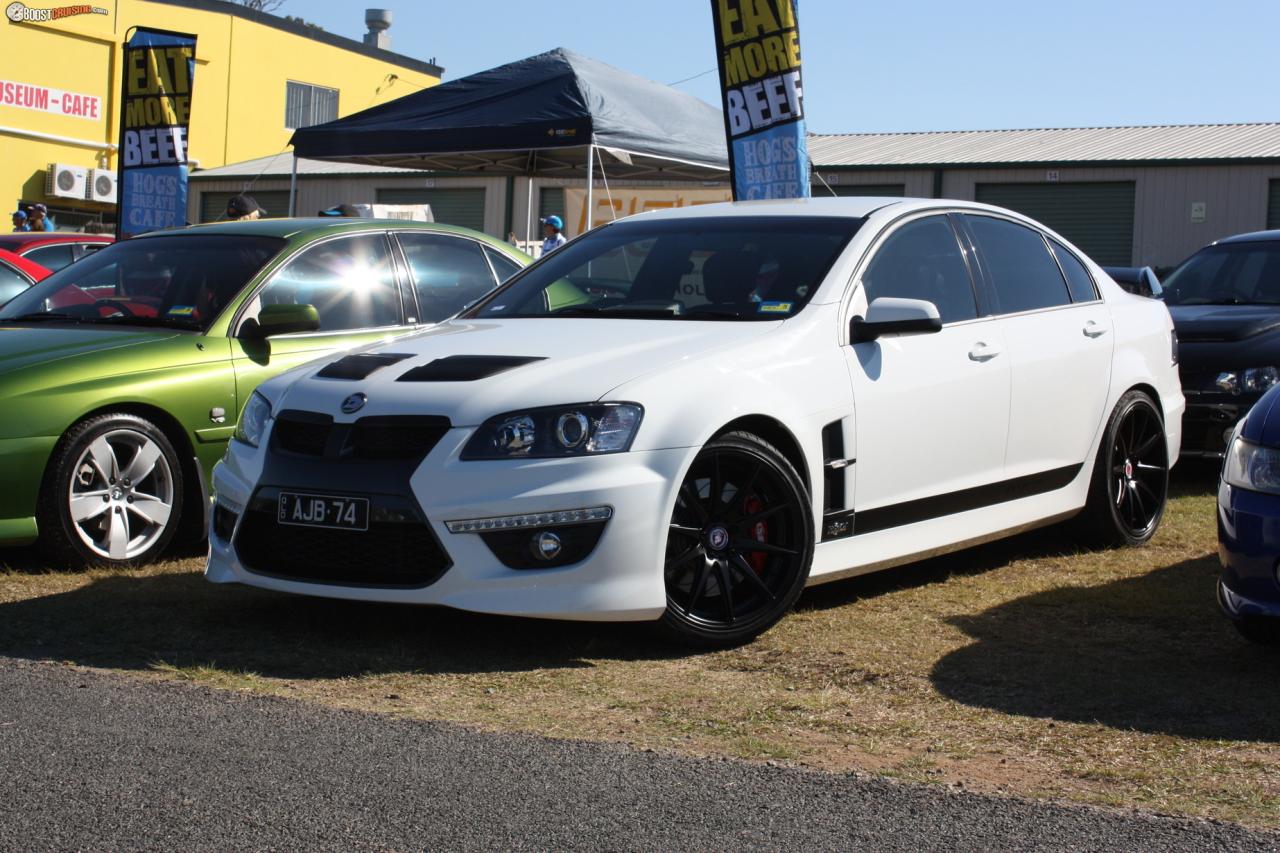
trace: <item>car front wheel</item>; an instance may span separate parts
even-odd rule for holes
[[[813,555],[814,528],[807,490],[793,466],[776,448],[752,434],[734,432],[721,435],[704,446],[681,483],[668,531],[664,568],[667,608],[659,624],[666,636],[687,644],[717,647],[729,646],[749,640],[774,624],[792,607],[806,583]]]
[[[152,422],[132,414],[112,413],[87,419],[72,427],[57,444],[42,487],[38,518],[42,546],[55,561],[68,565],[126,566],[151,561],[168,545],[177,530],[182,507],[183,474],[177,453],[164,433]]]

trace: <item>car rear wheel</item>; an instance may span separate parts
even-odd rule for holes
[[[1169,467],[1167,441],[1161,412],[1150,396],[1142,391],[1132,390],[1121,397],[1108,421],[1096,459],[1087,505],[1079,520],[1086,538],[1100,545],[1115,546],[1143,544],[1153,536],[1161,521],[1167,500]]]
[[[155,558],[168,545],[178,528],[183,499],[183,472],[176,452],[165,434],[154,423],[132,414],[112,413],[84,420],[66,433],[56,446],[42,487],[38,516],[41,545],[60,564],[122,566],[144,563]]]
[[[807,490],[793,466],[777,449],[754,435],[733,431],[713,440],[699,453],[680,486],[667,537],[664,573],[668,606],[658,625],[666,636],[686,644],[723,647],[747,641],[775,624],[793,605],[807,581],[813,554],[814,528]]]

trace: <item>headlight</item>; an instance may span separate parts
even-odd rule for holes
[[[1273,367],[1257,367],[1243,370],[1219,373],[1215,381],[1215,385],[1219,390],[1236,395],[1243,393],[1261,393],[1280,383],[1280,369]]]
[[[237,424],[234,434],[235,439],[252,447],[258,447],[263,434],[271,419],[271,404],[265,397],[255,391],[246,404]]]
[[[1265,493],[1280,494],[1280,449],[1261,446],[1243,439],[1237,436],[1227,451],[1223,472],[1224,481],[1234,487]]]
[[[614,453],[628,450],[642,417],[643,407],[633,403],[597,403],[541,408],[503,414],[490,419],[480,426],[464,448],[462,455],[463,460],[483,459],[548,458]]]

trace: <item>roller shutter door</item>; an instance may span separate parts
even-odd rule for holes
[[[562,220],[566,219],[564,192],[563,187],[542,187],[539,192],[538,218],[541,219],[551,215],[559,215]]]
[[[230,192],[202,192],[200,198],[200,222],[212,222],[223,221],[227,203],[232,197],[242,193]],[[289,193],[286,189],[281,191],[251,191],[247,194],[251,195],[258,204],[267,211],[266,218],[288,217]]]
[[[1080,182],[1082,183],[976,184],[976,201],[1008,208],[1037,220],[1066,237],[1098,264],[1124,266],[1131,265],[1134,227],[1135,187],[1134,182]]]
[[[1269,183],[1269,194],[1267,216],[1267,229],[1280,229],[1280,180],[1271,180]]]
[[[430,204],[435,222],[467,227],[479,231],[484,231],[485,205],[485,188],[381,188],[376,191],[376,202],[384,204]]]
[[[830,184],[830,192],[827,187],[819,183],[812,186],[812,196],[817,197],[830,196],[832,190],[837,197],[903,197],[905,193],[905,184],[878,184],[858,185]]]

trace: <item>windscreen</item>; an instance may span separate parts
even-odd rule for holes
[[[593,230],[539,261],[463,316],[483,318],[542,317],[608,317],[632,319],[769,321],[794,316],[812,298],[834,261],[864,220],[848,218],[745,216],[646,221],[643,217]]]
[[[1228,243],[1205,248],[1184,262],[1162,283],[1164,301],[1169,304],[1191,305],[1246,304],[1280,304],[1280,241]]]
[[[236,235],[191,234],[137,239],[112,244],[49,276],[0,308],[0,321],[143,326],[155,326],[204,331],[253,277],[285,244],[277,238]]]

